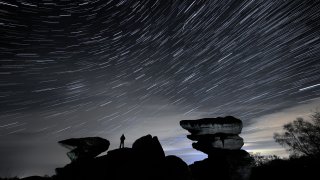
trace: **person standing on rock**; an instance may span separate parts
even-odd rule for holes
[[[120,147],[118,148],[124,148],[124,145],[125,137],[123,133],[122,136],[120,138]]]

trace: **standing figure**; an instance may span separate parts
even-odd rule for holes
[[[124,148],[124,145],[125,137],[123,133],[122,136],[120,138],[120,147],[118,148]]]

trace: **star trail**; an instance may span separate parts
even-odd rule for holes
[[[166,152],[181,156],[189,162],[197,160],[196,155],[179,124],[179,120],[231,115],[243,120],[245,128],[243,133],[246,143],[245,148],[252,150],[270,148],[273,142],[256,140],[257,124],[267,121],[264,126],[279,122],[275,117],[268,119],[271,115],[301,108],[306,110],[297,115],[305,115],[320,104],[320,1],[291,0],[247,0],[196,0],[192,1],[164,0],[83,0],[79,1],[65,0],[42,0],[38,1],[24,0],[0,0],[0,161],[4,162],[0,167],[0,175],[21,175],[53,173],[54,168],[67,162],[63,149],[57,145],[57,141],[72,137],[100,136],[111,141],[111,147],[117,147],[122,133],[128,137],[125,145],[129,146],[135,139],[148,133],[158,136]],[[275,128],[269,128],[271,139]]]

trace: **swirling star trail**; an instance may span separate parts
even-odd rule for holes
[[[268,129],[271,139],[260,142],[256,133],[259,123],[269,118],[264,125],[279,122],[273,115],[299,108],[306,109],[302,114],[319,105],[320,85],[320,1],[291,0],[254,0],[248,1],[236,0],[184,1],[162,0],[147,1],[111,0],[83,0],[79,1],[65,0],[56,1],[52,0],[0,0],[0,143],[1,175],[52,174],[55,167],[68,163],[64,151],[56,144],[58,140],[73,137],[100,136],[111,141],[111,147],[117,147],[121,133],[125,133],[128,138],[125,145],[129,146],[135,139],[149,133],[158,136],[166,152],[175,154],[190,162],[197,159],[197,152],[191,148],[191,142],[185,138],[185,133],[178,124],[179,120],[232,115],[243,120],[245,127],[243,134],[247,139],[245,148],[252,150],[272,147],[272,134],[276,128]]]

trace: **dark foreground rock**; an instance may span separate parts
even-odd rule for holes
[[[165,156],[165,154],[159,141],[157,137],[155,136],[153,137],[149,134],[138,139],[133,143],[132,148],[138,155],[147,159],[159,160],[160,162]]]
[[[288,179],[292,180],[313,179],[319,179],[318,170],[320,166],[320,159],[304,157],[287,160],[276,159],[267,164],[265,164],[252,168],[253,160],[245,150],[240,150],[243,145],[243,140],[239,135],[242,129],[242,124],[241,120],[230,116],[223,118],[209,118],[197,120],[184,120],[180,123],[182,127],[188,130],[191,134],[186,136],[190,139],[197,142],[193,143],[193,147],[198,150],[208,154],[208,158],[201,161],[197,161],[188,166],[183,160],[175,156],[165,156],[164,152],[158,138],[147,135],[140,138],[134,142],[132,148],[125,148],[110,150],[106,155],[97,157],[97,155],[109,148],[109,141],[98,137],[81,138],[65,140],[58,142],[72,151],[67,154],[73,162],[61,168],[56,168],[56,175],[49,177],[32,176],[21,179],[30,180],[126,180],[130,179],[149,180],[250,180],[279,180]],[[17,180],[20,178],[0,178],[0,180]]]
[[[108,151],[106,155],[98,156],[97,155],[109,148],[109,141],[98,137],[94,137],[64,140],[58,143],[72,150],[67,154],[73,162],[61,168],[56,168],[56,174],[50,178],[56,180],[126,180],[130,179],[149,180],[205,180],[209,179],[220,180],[249,180],[251,172],[251,158],[247,152],[240,149],[243,145],[243,140],[239,135],[242,129],[242,121],[230,116],[224,118],[209,118],[197,120],[184,120],[180,122],[181,126],[186,129],[191,133],[188,138],[197,142],[193,143],[193,147],[198,150],[208,154],[208,158],[194,163],[189,166],[181,159],[175,156],[166,156],[160,143],[156,136],[147,135],[138,139],[133,143],[132,148],[122,148]],[[41,179],[41,177],[30,177],[31,179]]]
[[[204,180],[212,178],[219,180],[242,180],[246,179],[246,180],[250,179],[251,171],[251,164],[252,160],[250,156],[246,151],[242,150],[216,150],[215,156],[213,152],[210,157],[205,159],[201,161],[197,161],[190,165],[190,168],[194,179],[200,180]]]
[[[106,155],[90,159],[75,161],[62,168],[56,168],[56,175],[52,178],[59,180],[61,179],[66,180],[114,180],[136,179],[143,180],[166,180],[164,179],[174,180],[178,179],[185,180],[191,180],[191,173],[187,164],[179,158],[175,156],[169,156],[165,157],[164,152],[157,138],[150,135],[147,135],[135,141],[132,148],[122,148],[109,151]]]

